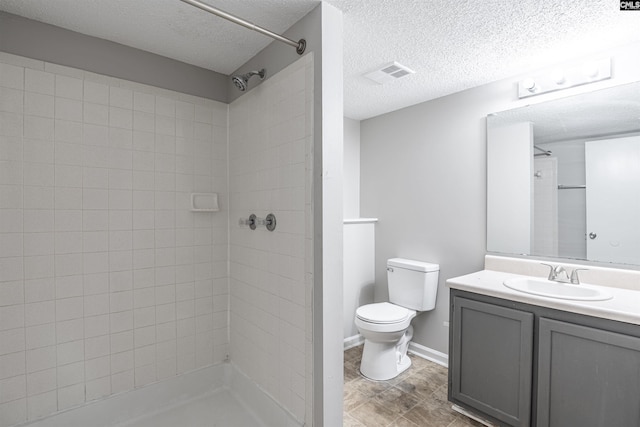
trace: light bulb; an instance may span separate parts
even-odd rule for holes
[[[536,82],[531,78],[525,78],[522,82],[522,84],[523,88],[524,88],[530,92],[535,92],[536,88]]]
[[[552,78],[557,85],[561,85],[565,83],[566,83],[566,78],[564,74],[564,70],[558,69],[559,70],[554,70],[551,75]]]
[[[589,77],[590,78],[594,78],[598,76],[599,72],[598,65],[594,62],[588,62],[583,65],[582,70],[585,76]]]

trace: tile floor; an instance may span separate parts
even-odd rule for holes
[[[482,425],[453,411],[447,399],[447,368],[416,356],[411,356],[412,366],[400,376],[388,381],[372,381],[365,378],[358,372],[363,347],[359,346],[348,350],[344,354],[344,427],[483,427]]]

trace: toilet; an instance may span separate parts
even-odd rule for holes
[[[395,377],[410,367],[411,361],[407,355],[408,345],[413,335],[412,320],[420,312],[432,310],[435,306],[438,283],[439,265],[430,263],[399,258],[387,259],[387,267],[389,302],[369,304],[360,307],[356,310],[355,325],[365,340],[360,369],[361,374],[372,380],[387,380]]]

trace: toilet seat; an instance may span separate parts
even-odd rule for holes
[[[388,302],[369,304],[359,307],[356,311],[356,317],[362,321],[374,324],[394,324],[404,322],[411,317],[416,312]]]

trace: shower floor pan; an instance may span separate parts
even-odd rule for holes
[[[154,414],[144,415],[137,419],[118,424],[113,427],[164,427],[187,426],[198,427],[202,426],[221,427],[244,427],[249,426],[268,427],[252,413],[247,410],[246,406],[227,390],[218,390],[206,396],[179,404],[171,408]]]
[[[266,427],[301,426],[291,415],[277,404],[232,364],[226,363],[195,371],[77,407],[18,426],[25,427],[202,427]]]

